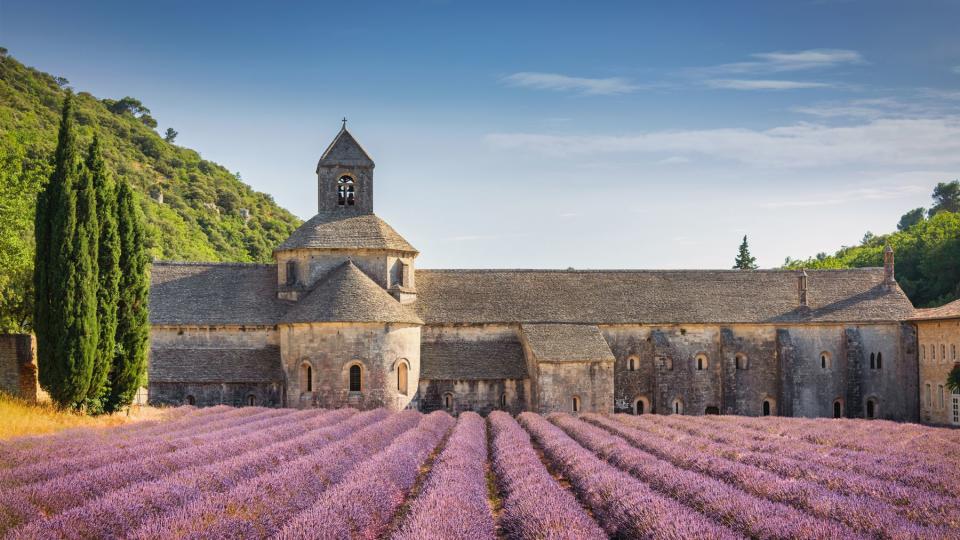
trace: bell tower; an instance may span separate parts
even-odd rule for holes
[[[344,118],[341,129],[322,155],[318,163],[316,171],[318,178],[318,212],[322,214],[339,214],[345,216],[352,216],[373,214],[373,176],[374,162],[346,128],[346,118]]]

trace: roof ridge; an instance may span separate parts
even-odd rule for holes
[[[191,261],[156,260],[150,264],[157,266],[211,266],[234,267],[275,267],[276,263],[241,262],[213,262]]]
[[[831,273],[840,272],[883,271],[883,267],[857,267],[855,268],[831,269],[765,269],[749,270],[727,269],[547,269],[525,268],[452,268],[440,269],[418,268],[417,272],[455,273],[460,272],[489,273],[505,272],[528,273],[699,273],[708,272],[738,274],[748,275],[755,274],[797,274],[803,271],[812,272],[827,272]]]

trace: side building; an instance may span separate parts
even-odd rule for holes
[[[373,160],[344,127],[323,154],[316,167],[319,211],[274,251],[275,264],[156,263],[153,267],[151,302],[150,400],[157,403],[248,404],[296,407],[375,407],[487,411],[491,410],[773,415],[917,419],[918,370],[913,308],[894,280],[893,251],[886,252],[884,268],[826,271],[645,270],[641,271],[465,270],[416,270],[417,250],[373,212]]]
[[[960,362],[957,351],[960,346],[960,300],[937,308],[917,309],[912,321],[916,325],[919,348],[920,420],[927,424],[960,426],[960,393],[950,391],[946,386],[948,375]]]

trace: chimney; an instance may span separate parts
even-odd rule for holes
[[[883,253],[884,267],[884,284],[890,286],[895,285],[894,253],[893,248],[889,245],[886,245]]]
[[[807,307],[808,305],[807,297],[808,285],[808,276],[804,268],[802,270],[798,280],[799,305],[802,307]]]

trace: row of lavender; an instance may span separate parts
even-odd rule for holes
[[[708,537],[713,538],[943,538],[960,537],[960,502],[955,494],[957,461],[950,452],[953,434],[878,423],[884,433],[878,434],[865,422],[840,423],[787,420],[667,416],[521,415],[517,421],[505,413],[492,413],[487,422],[470,412],[455,420],[445,413],[326,411],[214,408],[174,411],[171,422],[125,427],[113,432],[80,432],[71,437],[35,438],[0,444],[0,536],[27,538],[480,538]],[[907,456],[899,437],[949,447],[925,464],[892,474]],[[864,435],[866,440],[853,444],[841,432]],[[876,451],[885,442],[894,448],[888,455]],[[40,463],[29,459],[29,454],[44,456]]]

